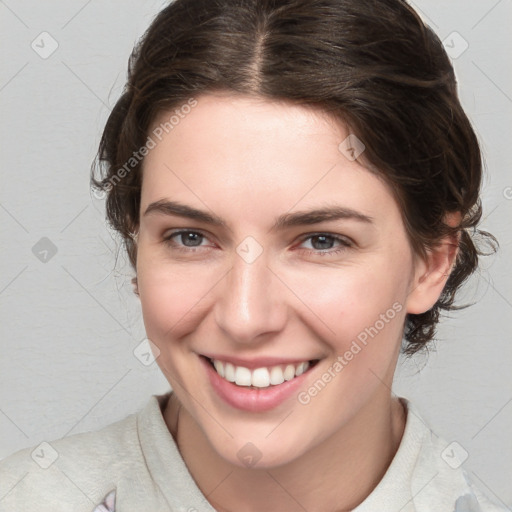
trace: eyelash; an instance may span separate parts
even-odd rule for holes
[[[319,237],[325,237],[340,243],[342,245],[338,249],[328,250],[322,250],[300,249],[300,250],[312,255],[335,255],[343,252],[352,247],[353,245],[349,240],[343,237],[325,232],[319,232],[315,233],[311,233],[301,238],[301,244],[312,238]],[[194,253],[199,251],[201,246],[195,247],[177,246],[173,239],[182,234],[193,233],[198,235],[203,238],[209,238],[204,234],[198,230],[183,229],[171,233],[163,239],[163,243],[172,249],[187,253]]]

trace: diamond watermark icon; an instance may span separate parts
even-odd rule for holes
[[[158,347],[150,340],[146,338],[134,349],[133,353],[138,360],[145,366],[149,366],[160,356],[160,351]]]
[[[57,247],[51,240],[46,237],[42,237],[32,248],[32,252],[42,263],[46,263],[56,255],[57,251]]]
[[[240,461],[247,467],[252,467],[261,459],[262,455],[261,451],[252,443],[248,442],[237,452],[237,456]]]
[[[363,142],[354,134],[350,134],[346,139],[339,144],[338,149],[348,160],[353,161],[357,159],[364,151],[366,148]]]
[[[42,469],[46,469],[50,467],[55,461],[58,457],[58,453],[50,444],[46,442],[41,442],[31,453],[31,457]]]
[[[453,469],[457,469],[465,462],[469,455],[468,452],[457,442],[455,441],[451,443],[442,451],[441,456],[444,461]]]
[[[57,41],[52,35],[47,32],[43,30],[31,43],[31,48],[43,59],[47,59],[58,49],[59,45]]]
[[[252,236],[248,236],[237,246],[236,251],[245,262],[250,264],[254,262],[263,252],[263,248]]]
[[[443,45],[447,53],[452,59],[456,59],[460,57],[468,48],[469,44],[463,37],[459,32],[453,31],[443,41]]]

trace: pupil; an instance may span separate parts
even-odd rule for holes
[[[200,238],[202,236],[197,233],[193,233],[189,232],[190,233],[182,234],[182,240],[184,243],[184,245],[191,246],[195,246],[200,245]],[[192,244],[188,244],[188,242],[192,242]],[[194,244],[193,242],[199,242]]]
[[[327,244],[329,247],[324,247],[326,246],[320,247],[315,247],[315,249],[328,249],[332,243],[332,237],[323,235],[318,235],[314,237],[313,237],[312,241],[316,240],[320,240],[320,245]],[[313,246],[318,245],[313,243]],[[328,243],[330,239],[331,243]]]

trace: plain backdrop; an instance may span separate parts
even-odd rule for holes
[[[103,202],[90,194],[89,171],[105,121],[124,84],[128,57],[134,44],[166,2],[154,0],[135,1],[63,0],[48,2],[0,0],[0,47],[1,161],[0,227],[2,243],[0,285],[1,318],[0,401],[0,458],[22,448],[67,435],[99,428],[138,410],[152,394],[167,392],[169,386],[155,363],[146,367],[133,353],[145,337],[139,304],[131,289],[132,272],[115,239],[105,225]],[[483,226],[501,241],[500,253],[483,261],[481,271],[469,283],[462,298],[476,304],[444,320],[430,355],[400,361],[394,392],[413,401],[436,432],[468,454],[464,466],[487,493],[510,507],[512,503],[512,376],[512,335],[511,230],[512,211],[511,136],[512,116],[511,36],[512,4],[511,0],[437,0],[418,0],[413,4],[437,33],[453,57],[461,99],[481,141],[486,164],[483,192],[484,215]]]

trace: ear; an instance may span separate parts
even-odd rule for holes
[[[138,228],[137,230],[129,233],[129,235],[132,241],[131,247],[129,247],[129,251],[131,251],[135,258],[135,261],[137,261],[136,254],[137,256],[138,242],[138,237],[139,233]],[[138,296],[139,296],[138,284],[137,273],[137,269],[135,268],[136,275],[132,279],[131,281],[133,286],[133,293]]]
[[[139,296],[138,285],[137,276],[133,277],[131,281],[134,288],[133,292],[134,292],[135,295]]]
[[[410,285],[409,293],[406,304],[406,309],[407,313],[416,314],[424,313],[433,307],[439,298],[444,288],[455,263],[459,248],[460,232],[458,234],[446,237],[441,240],[438,245],[428,250],[425,258],[416,256],[414,277]],[[453,227],[459,225],[460,221],[460,213],[449,213],[445,218],[445,223]]]

